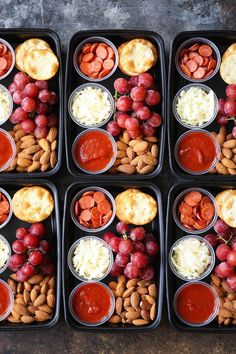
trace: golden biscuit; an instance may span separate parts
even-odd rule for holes
[[[15,50],[15,64],[16,68],[20,71],[24,71],[24,67],[22,55],[22,51],[21,50],[22,44],[21,44],[17,46]]]
[[[17,218],[23,221],[30,223],[40,222],[44,220],[50,216],[54,208],[54,201],[52,196],[50,192],[46,189],[42,187],[36,186],[31,187],[25,187],[17,191],[14,195],[12,201],[13,208],[13,212]]]
[[[115,199],[116,205],[116,216],[122,221],[136,225],[144,225],[150,223],[155,217],[157,213],[157,204],[153,197],[136,189],[129,189],[117,195]]]
[[[236,194],[236,190],[228,189],[221,192],[216,195],[215,199],[217,206],[217,211],[220,218],[223,219],[222,211],[222,207],[229,197],[230,197],[235,194]]]
[[[28,51],[24,63],[25,70],[33,79],[38,80],[48,80],[52,78],[57,72],[59,67],[59,63],[58,59],[54,53],[49,49],[35,49],[33,48]]]
[[[132,40],[128,42],[123,43],[118,49],[119,57],[119,67],[122,72],[131,76],[135,76],[147,71],[156,63],[158,55],[157,56],[157,51],[154,45],[149,41],[145,39],[141,38],[137,38]]]
[[[220,69],[220,75],[223,80],[228,84],[236,84],[236,52],[232,52],[230,55],[226,56],[225,57],[221,64]]]
[[[236,226],[236,192],[235,194],[228,197],[226,201],[223,203],[222,208],[222,219],[231,227],[235,228]]]
[[[233,53],[236,52],[236,43],[232,43],[234,44],[230,45],[224,53],[222,57],[222,62],[229,56]]]

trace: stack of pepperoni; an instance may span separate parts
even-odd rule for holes
[[[179,216],[179,220],[182,225],[186,228],[190,230],[201,230],[206,228],[212,220],[215,214],[215,209],[213,204],[211,200],[208,196],[203,196],[199,191],[193,191],[186,194],[183,201],[180,204],[178,208]]]
[[[87,228],[98,228],[105,225],[111,219],[112,215],[112,208],[110,203],[106,196],[103,192],[99,191],[88,191],[83,193],[81,197],[75,202],[75,207],[74,209],[75,215],[79,223]]]
[[[113,49],[106,43],[99,42],[101,43],[88,43],[83,46],[81,53],[79,53],[77,61],[80,69],[82,73],[90,78],[96,79],[105,77],[110,73],[113,68],[115,64],[115,54]]]
[[[10,50],[5,44],[1,43],[0,44],[0,77],[4,76],[8,71],[10,68],[12,64],[12,55]]]
[[[10,205],[5,195],[1,192],[0,193],[0,225],[4,223],[7,219],[10,211]]]
[[[213,51],[210,45],[204,44],[201,45],[195,42],[191,47],[182,49],[180,53],[179,60],[179,66],[183,73],[187,76],[194,79],[202,79],[210,76],[213,72],[216,67],[217,63],[213,56]]]

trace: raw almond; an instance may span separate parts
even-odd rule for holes
[[[17,292],[18,294],[23,292],[24,287],[23,283],[19,282],[17,285]]]
[[[221,281],[219,277],[212,273],[211,276],[212,281],[215,285],[219,287],[221,285]]]
[[[21,129],[21,124],[16,124],[15,126],[14,124],[13,131],[17,132],[16,131],[20,129]]]
[[[224,142],[222,146],[225,148],[229,148],[232,149],[236,148],[236,139],[230,139],[232,140],[228,140]]]
[[[115,167],[120,165],[121,163],[121,159],[116,158],[116,159],[112,167]]]
[[[150,311],[150,319],[153,320],[155,319],[156,315],[156,303],[154,303],[151,308]]]
[[[44,138],[43,138],[39,140],[38,143],[41,148],[45,151],[50,151],[50,145],[48,141]]]
[[[16,304],[20,304],[24,306],[26,305],[24,299],[22,298],[16,298],[15,302]]]
[[[11,275],[10,273],[10,278],[16,281],[17,280],[16,277],[16,273],[12,273]]]
[[[236,169],[233,169],[228,167],[228,172],[229,170],[230,175],[236,175]],[[236,161],[235,160],[235,162],[236,162]]]
[[[33,161],[40,161],[41,156],[44,154],[44,150],[40,149],[42,150],[40,150],[34,154],[33,159]]]
[[[140,311],[129,311],[127,312],[126,313],[126,318],[132,320],[138,319],[140,316]]]
[[[131,304],[131,299],[132,298],[128,297],[124,299],[124,306],[125,308],[130,306]]]
[[[138,293],[142,295],[148,294],[148,289],[145,287],[138,287],[137,290]]]
[[[43,311],[37,310],[35,312],[35,320],[39,322],[42,322],[47,320],[50,319],[50,315],[47,313]]]
[[[131,174],[135,173],[136,169],[135,166],[133,166],[129,164],[124,164],[122,165],[121,165],[117,167],[116,166],[117,171],[122,172],[127,174]]]
[[[44,294],[40,294],[35,300],[33,304],[33,305],[37,307],[38,306],[39,306],[43,305],[46,301],[46,295]]]
[[[223,158],[221,162],[222,162],[222,163],[225,167],[234,169],[236,168],[236,164],[231,160],[230,159],[225,157],[226,158]]]
[[[34,317],[27,315],[23,316],[21,316],[21,322],[26,323],[27,324],[28,322],[28,324],[34,322]]]
[[[228,285],[226,281],[222,281],[221,286],[222,284],[223,289],[228,293],[234,293],[234,292]]]
[[[118,283],[116,290],[116,294],[118,297],[122,296],[125,290],[124,284],[122,283]]]
[[[126,288],[128,288],[136,286],[137,282],[138,284],[138,279],[133,278],[133,279],[128,280],[126,284]]]
[[[133,147],[128,146],[126,152],[127,155],[129,159],[129,161],[132,161],[135,157],[136,155],[132,148]]]
[[[113,324],[117,323],[120,323],[121,321],[121,317],[117,315],[113,315],[113,317],[112,315],[108,321],[110,323],[115,323]]]
[[[18,154],[18,158],[24,158],[30,160],[32,160],[32,155],[27,154],[26,155],[24,151],[22,151]]]
[[[137,284],[139,285],[137,286],[144,287],[148,287],[150,285],[150,281],[148,280],[140,280]]]
[[[8,321],[12,323],[20,323],[21,322],[20,319],[18,321],[13,315],[9,315],[7,318]]]
[[[15,131],[8,131],[8,133],[12,136],[13,140],[15,136]]]
[[[41,172],[43,172],[47,171],[50,166],[50,163],[45,164],[41,165],[41,169],[40,167]]]
[[[123,304],[122,298],[120,297],[119,296],[116,300],[115,309],[116,307],[116,312],[119,316],[120,315],[122,310]]]
[[[28,283],[32,284],[35,285],[33,284],[38,284],[42,281],[43,277],[43,275],[41,274],[37,274],[35,275],[34,275],[30,278],[28,279]]]
[[[58,131],[56,127],[51,127],[47,136],[46,139],[51,143],[56,139]]]
[[[41,292],[41,288],[40,285],[36,284],[38,285],[34,285],[33,289],[35,289],[39,294]]]
[[[12,316],[17,320],[20,320],[21,316],[21,315],[14,310],[14,307],[11,312]]]
[[[35,145],[35,139],[30,136],[27,140],[23,141],[20,146],[21,149],[25,149],[34,145]]]
[[[121,159],[121,164],[129,164],[130,162],[129,157],[125,157]]]
[[[28,306],[27,308],[29,312],[29,313],[34,314],[35,314],[35,313],[37,310],[39,308],[32,305]]]
[[[113,281],[110,281],[108,285],[110,289],[116,290],[117,286],[117,282]]]
[[[129,289],[125,290],[122,296],[124,298],[125,298],[131,295],[134,289],[134,287],[130,287],[132,288],[127,288]]]
[[[229,317],[233,317],[232,312],[227,309],[223,308],[224,309],[220,309],[218,313],[219,318],[220,316],[223,317],[227,318]]]
[[[142,309],[143,309],[147,311],[150,311],[151,307],[151,305],[148,301],[144,300],[143,299],[140,303],[141,310]]]
[[[132,293],[131,296],[131,306],[135,309],[137,309],[139,305],[140,299],[140,297],[137,291],[136,291]]]
[[[54,308],[55,304],[56,301],[55,296],[54,294],[50,294],[48,295],[47,296],[47,302],[48,306],[51,306],[49,307]]]
[[[216,169],[219,174],[226,175],[228,174],[228,171],[226,167],[220,162],[219,161],[216,165]]]
[[[119,159],[126,157],[126,149],[125,151],[123,150],[118,150],[117,153],[117,158],[121,158]]]
[[[117,149],[122,151],[126,151],[127,149],[127,145],[124,143],[120,141],[118,141],[116,142],[117,146]]]
[[[153,144],[151,148],[151,153],[153,157],[157,159],[158,155],[158,146],[155,144]]]
[[[130,163],[131,165],[136,166],[138,165],[140,159],[141,160],[142,159],[142,155],[138,155],[140,156],[136,156]]]
[[[141,170],[145,165],[146,167],[146,165],[143,159],[143,154],[142,157],[138,162],[137,169]]]
[[[42,165],[49,163],[50,159],[50,151],[45,151],[40,158],[40,160],[39,160]]]
[[[24,168],[28,168],[32,163],[32,161],[28,159],[24,158],[18,158],[17,161],[17,165]]]
[[[48,282],[48,285],[50,289],[55,289],[56,284],[56,280],[54,276],[50,278]]]
[[[15,312],[21,315],[28,315],[29,313],[26,307],[27,306],[25,306],[22,304],[15,303],[13,308]]]
[[[27,168],[27,172],[31,173],[39,169],[41,165],[39,161],[33,161],[33,163]]]
[[[50,157],[50,165],[52,168],[55,167],[57,160],[57,154],[55,150],[51,152]]]
[[[34,146],[30,146],[30,147],[23,150],[25,154],[34,154],[41,150],[41,147],[38,145],[32,145]]]
[[[23,294],[23,298],[26,304],[29,304],[30,300],[30,294],[28,290],[26,289],[24,289]]]
[[[39,285],[42,286],[46,283],[47,283],[51,280],[50,279],[54,278],[55,280],[55,278],[49,275],[47,276],[45,276],[42,281],[41,281]]]
[[[7,281],[8,284],[11,288],[13,292],[13,294],[16,294],[16,286],[15,282],[11,279],[9,278]]]
[[[129,134],[128,134],[126,130],[123,131],[123,137],[122,135],[124,143],[128,145],[128,144],[130,140]]]
[[[148,292],[150,296],[151,294],[151,296],[156,298],[157,294],[157,292],[156,285],[154,284],[150,284],[148,287]]]
[[[154,136],[150,137],[145,137],[144,140],[151,143],[154,143],[158,142],[158,138]]]
[[[151,153],[150,152],[145,154],[144,154],[142,158],[145,163],[149,165],[155,165],[157,164],[157,160],[153,157]]]
[[[137,144],[135,144],[133,148],[134,152],[138,153],[143,152],[148,149],[149,145],[150,144],[146,141],[142,141],[138,142]]]
[[[24,172],[28,169],[26,167],[18,166],[17,165],[16,170],[19,172]]]
[[[146,174],[152,172],[154,168],[154,165],[147,165],[145,166],[141,169],[139,173],[142,174]]]
[[[136,326],[140,326],[148,324],[149,322],[143,319],[136,319],[131,322]]]
[[[231,159],[233,155],[233,153],[231,149],[227,148],[222,148],[222,152],[225,157],[229,159]]]
[[[53,289],[49,289],[47,293],[47,295],[54,294],[55,292],[55,290]]]
[[[18,129],[15,134],[15,140],[17,141],[21,139],[23,137],[27,135],[23,129]]]
[[[46,304],[39,306],[38,307],[39,310],[47,313],[50,314],[53,312],[53,309],[49,306]]]
[[[150,321],[150,316],[149,312],[145,310],[141,310],[141,316],[144,320],[149,321]]]
[[[54,151],[56,150],[57,146],[57,140],[54,140],[51,144],[51,150]]]
[[[130,140],[128,145],[131,147],[133,147],[138,143],[141,141],[137,139],[133,139],[135,140]]]

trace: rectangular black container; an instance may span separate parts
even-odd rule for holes
[[[84,130],[84,129],[77,125],[71,118],[68,111],[68,102],[70,95],[76,87],[87,82],[76,71],[73,64],[73,55],[76,48],[83,40],[93,36],[99,36],[107,38],[117,47],[124,42],[136,38],[144,38],[151,41],[156,46],[158,53],[158,58],[157,63],[150,71],[154,78],[162,97],[161,104],[158,105],[157,112],[161,114],[164,119],[161,127],[157,129],[157,136],[160,140],[159,147],[159,162],[154,171],[145,175],[112,174],[108,172],[96,175],[96,180],[104,180],[104,178],[112,179],[125,180],[134,178],[138,180],[143,179],[149,179],[158,175],[162,170],[164,154],[165,142],[166,90],[166,82],[165,61],[164,44],[161,36],[154,32],[149,31],[131,30],[98,30],[94,31],[81,31],[74,34],[69,43],[67,53],[65,84],[64,110],[65,126],[65,137],[66,147],[67,165],[70,172],[73,176],[78,177],[94,178],[94,175],[87,174],[77,168],[73,160],[71,152],[73,142],[77,135]],[[111,91],[112,95],[114,93],[113,82],[119,77],[126,77],[117,67],[117,69],[114,74],[109,78],[99,83]],[[105,129],[106,123],[101,128]]]
[[[169,63],[168,84],[167,122],[169,157],[171,169],[174,174],[183,178],[206,180],[210,178],[215,181],[222,181],[235,180],[235,176],[229,175],[220,175],[216,174],[210,175],[208,174],[196,176],[187,173],[180,168],[175,159],[174,154],[174,149],[176,141],[182,134],[188,130],[188,129],[182,126],[176,119],[173,113],[172,104],[174,97],[179,90],[184,86],[192,83],[189,81],[184,79],[178,72],[175,65],[175,55],[178,48],[183,42],[191,38],[198,37],[206,38],[212,41],[218,48],[222,57],[225,51],[232,43],[236,42],[236,31],[219,30],[215,31],[208,30],[206,31],[194,31],[182,32],[177,35],[172,42],[171,46]],[[225,98],[225,89],[227,85],[221,78],[219,72],[213,77],[213,78],[204,82],[204,84],[210,87],[216,94],[218,98]],[[220,126],[214,121],[204,129],[210,131],[219,131]],[[233,127],[232,123],[229,123],[229,127]]]
[[[0,29],[0,38],[2,38],[9,42],[14,49],[20,44],[26,40],[32,38],[39,38],[45,41],[49,44],[53,51],[57,56],[59,60],[59,69],[57,73],[53,78],[49,80],[50,89],[54,91],[58,94],[59,100],[56,106],[55,112],[58,116],[58,134],[57,138],[58,142],[57,151],[57,155],[58,159],[55,167],[45,172],[38,171],[30,173],[16,172],[18,171],[8,172],[4,172],[4,171],[0,173],[0,179],[5,179],[32,178],[37,177],[42,178],[54,175],[60,168],[62,155],[63,131],[63,87],[62,70],[61,47],[60,40],[58,36],[54,31],[50,29],[34,28],[13,28],[11,29]],[[19,71],[14,67],[11,73],[5,78],[1,80],[1,84],[6,87],[13,81],[14,75]],[[12,124],[8,121],[0,127],[6,130],[12,130]],[[14,104],[14,108],[19,106]]]
[[[63,224],[62,256],[63,282],[63,292],[64,308],[65,322],[71,327],[80,331],[97,332],[133,332],[140,331],[145,332],[157,328],[161,321],[163,297],[164,277],[164,238],[163,223],[162,200],[160,191],[153,183],[137,182],[123,182],[119,183],[113,182],[109,182],[109,188],[105,182],[94,182],[85,183],[81,182],[72,184],[67,190],[65,198]],[[70,313],[68,305],[69,296],[71,292],[80,282],[70,271],[67,262],[67,255],[70,247],[76,240],[86,235],[86,233],[79,229],[74,223],[70,215],[70,207],[73,197],[81,190],[86,187],[91,187],[96,185],[107,189],[114,197],[119,193],[128,188],[139,188],[144,192],[150,194],[158,202],[158,216],[147,227],[156,235],[158,244],[160,245],[160,251],[157,256],[158,260],[156,266],[155,272],[156,282],[158,289],[158,301],[156,318],[151,324],[138,327],[120,324],[115,325],[107,322],[100,326],[96,327],[87,327],[76,322]],[[107,231],[115,232],[115,225],[118,220],[116,217],[113,222],[108,228],[101,232],[97,233],[92,233],[96,236],[100,236]],[[110,281],[109,277],[102,280],[106,283]]]
[[[177,290],[182,284],[186,283],[175,276],[170,268],[168,263],[168,259],[169,251],[174,242],[187,234],[178,227],[175,222],[172,215],[172,208],[175,198],[183,191],[189,188],[195,187],[199,187],[207,190],[215,196],[218,193],[225,189],[229,188],[233,188],[236,186],[234,184],[230,184],[230,182],[223,182],[220,184],[216,182],[203,182],[205,183],[194,182],[194,187],[192,183],[184,183],[174,186],[170,191],[168,195],[167,215],[166,220],[166,230],[165,253],[165,266],[167,301],[169,322],[170,322],[172,326],[181,331],[204,333],[214,332],[218,333],[225,332],[236,332],[236,326],[231,325],[227,326],[219,325],[216,320],[214,320],[206,326],[200,327],[195,327],[189,326],[180,321],[175,314],[173,307],[173,301],[174,295]],[[210,284],[210,276],[201,280]],[[211,233],[212,229],[200,235],[204,235],[208,233]]]
[[[24,187],[31,186],[40,186],[49,190],[53,197],[54,201],[54,210],[51,216],[44,221],[46,229],[46,238],[52,246],[53,250],[53,257],[56,267],[56,303],[53,316],[50,320],[43,322],[36,322],[29,324],[24,324],[12,323],[5,321],[0,322],[0,331],[8,331],[30,330],[47,329],[54,326],[58,321],[60,313],[61,280],[61,242],[60,227],[59,204],[57,190],[53,183],[42,179],[32,180],[34,179],[20,180],[14,181],[1,182],[0,187],[6,190],[12,198],[15,192]],[[6,238],[10,244],[16,239],[15,234],[17,227],[29,227],[29,224],[18,219],[13,214],[12,217],[6,226],[0,229],[0,234]],[[6,281],[12,272],[7,269],[0,276],[0,278]]]

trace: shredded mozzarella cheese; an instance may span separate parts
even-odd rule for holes
[[[1,239],[0,240],[0,268],[3,268],[8,260],[9,258],[9,250],[6,243]]]
[[[4,121],[5,121],[6,117],[9,116],[10,112],[10,103],[8,95],[4,90],[0,88],[0,123]]]

